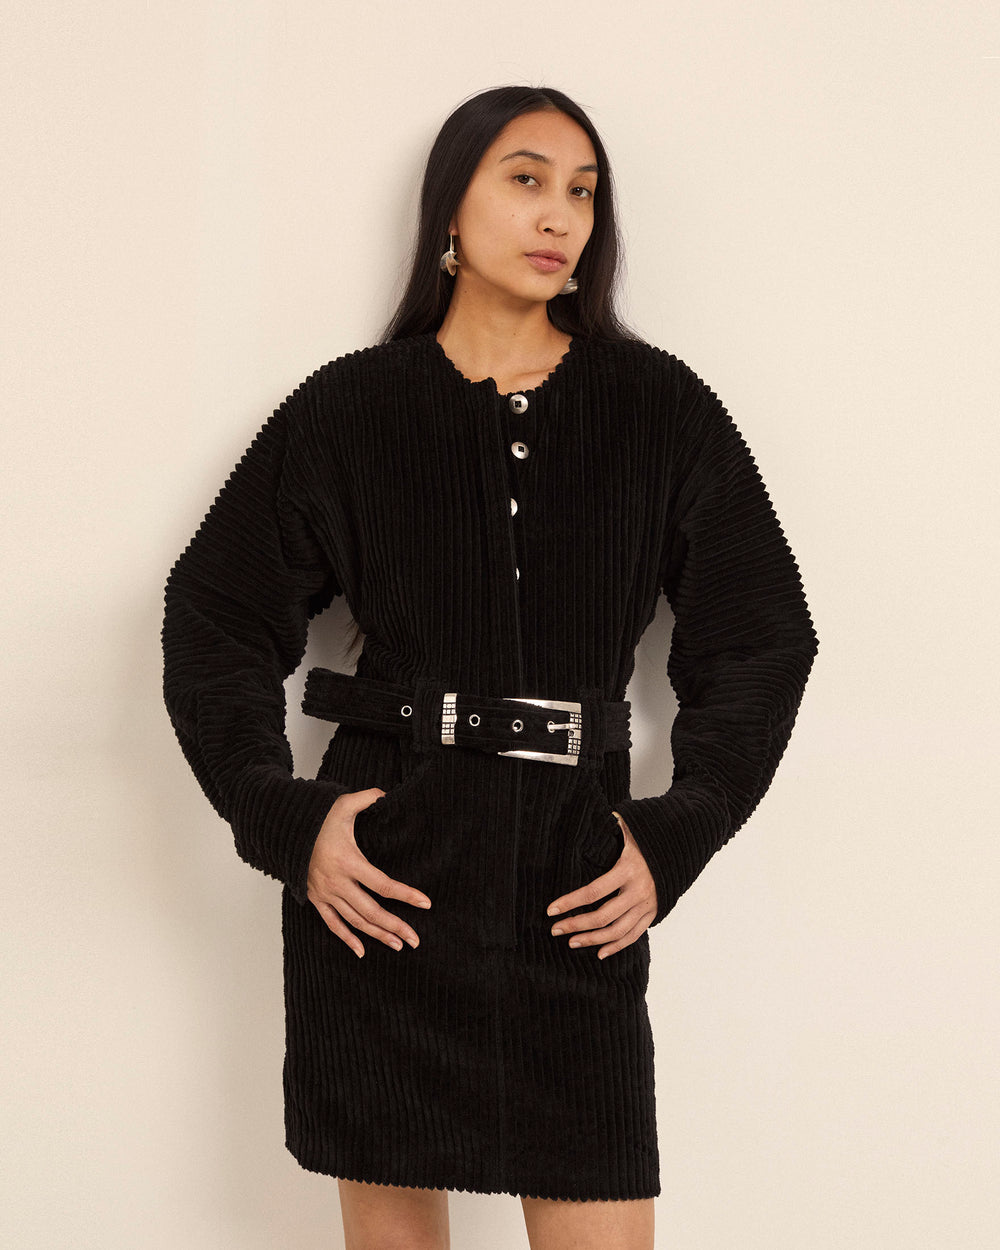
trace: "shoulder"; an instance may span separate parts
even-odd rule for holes
[[[692,366],[673,352],[640,339],[611,341],[593,339],[587,341],[586,350],[594,377],[612,386],[620,402],[628,402],[632,411],[645,410],[656,420],[683,427],[693,419],[697,423],[704,419],[710,409],[719,415],[725,411],[717,395]]]
[[[329,435],[334,427],[349,424],[354,416],[358,421],[365,421],[375,409],[383,411],[397,403],[413,377],[414,369],[429,355],[425,335],[366,347],[348,352],[320,366],[300,382],[281,404],[279,411],[287,422],[292,435]]]
[[[412,367],[417,360],[426,358],[428,351],[427,336],[417,336],[361,348],[344,354],[321,366],[304,381],[302,386],[315,391],[327,388],[343,388],[361,384],[372,384],[406,371]]]
[[[674,353],[641,339],[606,340],[590,338],[586,345],[587,352],[594,366],[624,381],[633,378],[649,381],[674,382],[683,386],[694,385],[702,388],[706,385],[691,366]]]
[[[420,380],[433,356],[429,341],[434,336],[416,336],[352,350],[323,364],[301,381],[282,403],[275,414],[284,433],[287,457],[304,479],[319,475],[327,479],[356,457],[366,457],[391,426],[408,421],[414,394],[427,390]]]

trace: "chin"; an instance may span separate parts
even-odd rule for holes
[[[565,276],[539,275],[537,279],[517,284],[517,294],[521,297],[534,303],[542,302],[546,303],[557,295],[565,284],[566,280]]]
[[[566,281],[565,274],[553,275],[531,274],[514,281],[509,278],[491,277],[486,274],[477,274],[475,283],[484,298],[523,302],[531,304],[546,303],[559,293]],[[472,273],[466,276],[472,278]]]

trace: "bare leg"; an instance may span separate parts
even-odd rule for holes
[[[521,1201],[531,1250],[654,1250],[654,1199],[610,1201],[574,1201],[531,1198],[522,1197]]]
[[[346,1250],[450,1250],[448,1191],[375,1184],[338,1178]]]

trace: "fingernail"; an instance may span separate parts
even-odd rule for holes
[[[407,938],[407,941],[412,948],[416,948],[419,943],[419,939],[415,938]]]
[[[547,915],[552,916],[559,914],[561,909],[554,904],[549,907],[547,911]]]
[[[576,948],[580,946],[581,942],[577,940],[572,940],[567,944],[572,948]]]
[[[425,908],[430,908],[431,904],[430,900],[424,899],[418,901],[418,905]]]
[[[551,931],[553,935],[561,935],[566,931],[562,928],[556,925]]]
[[[392,940],[390,944],[395,950],[399,951],[402,947],[402,942],[396,940]]]

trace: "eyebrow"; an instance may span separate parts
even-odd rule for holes
[[[544,164],[549,165],[553,164],[549,158],[542,154],[524,149],[520,149],[507,155],[501,159],[500,163],[521,157],[532,159]],[[588,164],[579,166],[575,172],[589,172],[598,173],[599,171],[596,164]]]

